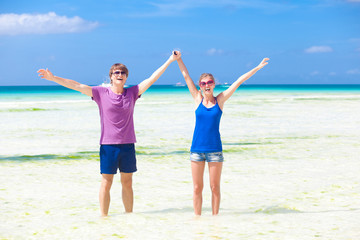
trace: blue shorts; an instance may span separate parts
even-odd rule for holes
[[[100,145],[100,174],[116,174],[118,168],[120,172],[128,173],[132,173],[137,171],[136,165],[135,146],[134,144],[116,144],[112,145]]]
[[[214,162],[223,162],[224,160],[223,153],[221,152],[217,152],[203,153],[191,152],[190,155],[190,160],[192,161],[201,162],[199,161]]]

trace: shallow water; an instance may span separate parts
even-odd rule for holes
[[[360,137],[360,91],[305,90],[278,91],[260,90],[238,91],[225,105],[221,128],[225,160],[222,178],[222,198],[219,216],[212,217],[207,168],[205,174],[203,213],[201,217],[194,217],[192,206],[192,185],[188,153],[194,125],[194,106],[190,94],[185,90],[170,93],[151,91],[144,94],[135,106],[135,125],[138,143],[137,147],[138,171],[134,176],[135,205],[133,214],[124,214],[121,198],[121,187],[119,181],[114,182],[109,218],[99,218],[98,193],[100,182],[98,155],[100,128],[97,105],[87,97],[80,94],[16,94],[1,99],[0,104],[0,165],[1,169],[0,182],[0,239],[116,239],[120,238],[141,239],[358,239],[360,235]]]

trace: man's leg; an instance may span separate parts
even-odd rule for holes
[[[122,198],[126,213],[129,213],[133,211],[133,196],[132,181],[132,177],[133,173],[127,173],[121,172],[121,176],[122,192]]]
[[[102,174],[102,180],[100,189],[99,198],[100,206],[101,216],[107,216],[108,214],[110,203],[110,190],[112,185],[114,174]]]

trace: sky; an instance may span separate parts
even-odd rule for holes
[[[87,85],[98,85],[109,80],[109,70],[113,63],[124,63],[129,70],[128,85],[137,84],[148,77],[167,60],[174,49],[181,51],[183,60],[195,82],[203,72],[212,73],[218,83],[232,83],[240,76],[258,65],[265,56],[270,58],[269,64],[245,83],[248,84],[360,84],[360,0],[280,0],[276,1],[260,0],[178,0],[104,0],[100,1],[78,0],[0,0],[0,85],[53,85],[53,83],[38,77],[37,70],[41,68],[47,68],[57,76],[71,79]],[[176,62],[173,62],[155,84],[173,84],[184,81]]]

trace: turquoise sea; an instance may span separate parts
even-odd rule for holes
[[[282,85],[277,84],[265,85],[258,84],[254,85],[244,84],[237,90],[248,91],[313,91],[360,91],[360,84],[356,85],[351,85],[347,84],[343,85],[339,84],[334,84],[330,85],[324,84],[306,84],[298,85],[294,84]],[[70,90],[61,86],[55,85],[57,86],[0,86],[0,92],[2,97],[6,95],[21,94],[45,94],[49,93],[56,94],[64,94],[66,93],[71,94],[71,93],[75,94],[77,91]],[[153,85],[146,93],[172,92],[176,92],[187,91],[187,86],[165,85]],[[228,85],[217,85],[216,87],[219,91],[219,89],[223,89],[228,87]]]
[[[238,239],[360,239],[360,209],[360,85],[254,85],[248,84],[240,87],[225,105],[221,123],[221,133],[225,158],[221,186],[222,198],[219,217],[211,217],[211,203],[207,169],[204,178],[203,214],[200,218],[194,217],[192,207],[192,186],[190,166],[188,156],[195,121],[193,100],[185,86],[153,86],[137,101],[134,114],[137,145],[138,172],[134,176],[135,205],[133,214],[124,214],[121,199],[120,182],[113,182],[110,218],[99,219],[98,192],[100,181],[98,155],[100,131],[99,115],[97,105],[88,97],[77,92],[58,86],[0,86],[0,213],[0,239]],[[228,86],[217,86],[215,93],[225,90]]]

